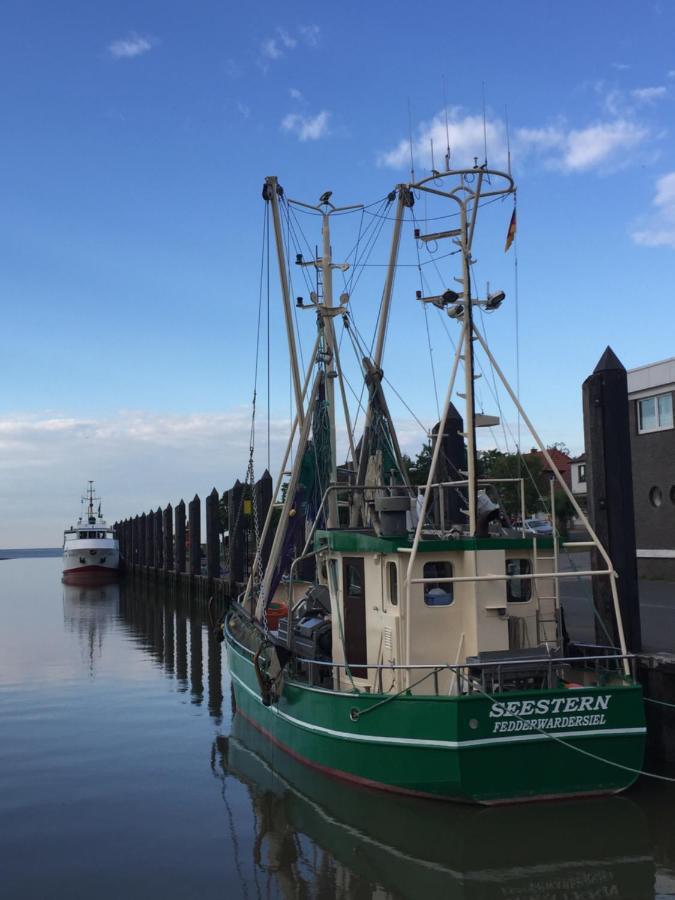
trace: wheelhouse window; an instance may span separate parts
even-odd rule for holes
[[[531,563],[529,559],[506,559],[506,574],[511,577],[507,582],[507,602],[526,602],[530,600],[532,595],[532,583],[530,579],[524,580],[519,580],[513,576],[531,575]]]
[[[395,607],[398,603],[398,576],[396,563],[392,562],[387,562],[387,577],[389,602]]]
[[[78,535],[79,539],[87,539],[89,536],[89,532],[85,531],[80,531]]]
[[[642,433],[673,428],[673,416],[672,393],[666,393],[637,400],[638,424],[638,432]]]
[[[424,583],[424,603],[429,606],[446,606],[452,604],[454,600],[454,585],[450,582],[435,582],[431,580]],[[442,561],[430,561],[425,563],[423,569],[423,579],[438,579],[453,578],[453,567],[449,561]]]

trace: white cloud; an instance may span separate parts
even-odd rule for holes
[[[0,520],[0,547],[60,546],[63,530],[78,512],[80,496],[88,478],[94,479],[103,499],[103,510],[109,521],[189,498],[197,492],[203,498],[215,485],[220,492],[230,487],[236,478],[244,480],[249,452],[250,409],[241,407],[223,413],[161,414],[130,411],[108,416],[80,418],[56,413],[7,415],[0,417],[0,495],[3,499],[3,516]],[[278,465],[288,436],[289,422],[281,417],[271,419],[271,454],[273,466]],[[267,459],[266,428],[259,430],[256,475],[262,474]]]
[[[286,51],[294,49],[297,45],[298,41],[293,37],[281,26],[277,27],[274,35],[264,39],[261,44],[261,53],[263,57],[269,60],[275,61],[283,57]]]
[[[21,413],[0,416],[0,492],[3,514],[0,518],[0,548],[60,546],[64,529],[79,513],[79,500],[88,479],[95,479],[97,491],[103,498],[103,512],[109,522],[189,499],[197,492],[202,499],[215,487],[221,492],[231,487],[236,479],[245,480],[248,457],[251,415],[249,408],[243,406],[220,413],[164,414],[125,410],[112,415],[80,418],[51,411],[43,414]],[[275,480],[289,433],[289,418],[273,417],[270,422],[271,475]],[[404,452],[418,453],[422,438],[418,426],[408,418],[395,423]],[[267,464],[266,422],[261,422],[256,441],[255,474],[259,479]],[[337,452],[341,460],[348,451],[342,440]]]
[[[671,70],[670,69],[667,73],[667,77],[670,79],[671,79],[675,78],[675,69]]]
[[[237,101],[237,109],[238,111],[244,119],[249,119],[251,115],[251,111],[249,106],[244,103],[240,101]]]
[[[609,122],[600,122],[582,129],[573,129],[565,137],[558,165],[566,172],[581,172],[606,163],[614,164],[619,162],[618,157],[642,144],[649,135],[648,129],[634,122],[624,119],[619,119]]]
[[[289,91],[289,96],[294,100],[301,102],[305,99],[301,91],[295,88],[291,88]]]
[[[296,135],[300,141],[315,140],[325,137],[329,133],[328,122],[330,116],[329,112],[324,110],[314,116],[297,113],[289,113],[281,120],[281,129]]]
[[[625,63],[619,62],[614,62],[611,64],[612,68],[613,68],[620,71],[629,69],[630,65]]]
[[[635,243],[642,246],[655,247],[666,246],[675,249],[675,171],[664,175],[657,180],[655,194],[652,202],[653,210],[651,214],[645,217],[638,227],[632,233],[632,237]]]
[[[259,64],[266,72],[270,63],[275,62],[286,56],[288,52],[295,50],[300,43],[313,48],[318,45],[320,30],[319,25],[301,25],[293,34],[281,26],[276,27],[274,34],[263,39],[260,45],[260,57]]]
[[[630,94],[637,102],[649,104],[657,100],[662,99],[667,95],[667,88],[664,86],[655,86],[653,87],[648,87],[631,90]]]
[[[107,48],[109,53],[114,59],[133,58],[139,56],[151,50],[157,42],[153,39],[136,34],[132,32],[128,37],[112,41]]]
[[[616,118],[580,128],[571,128],[562,120],[542,126],[519,128],[513,133],[512,150],[514,158],[539,157],[546,167],[567,172],[584,172],[605,164],[615,167],[627,160],[625,155],[642,144],[650,134],[646,126],[627,118]],[[448,112],[448,127],[452,166],[472,165],[475,158],[481,162],[485,154],[484,124],[482,116],[465,114],[460,108],[450,108]],[[431,168],[431,145],[433,141],[435,168],[442,169],[446,146],[445,114],[441,112],[430,121],[421,124],[413,141],[413,154],[415,167]],[[487,148],[489,161],[498,165],[505,165],[507,157],[506,126],[500,119],[494,118],[486,120]],[[394,148],[379,155],[378,164],[392,168],[403,169],[410,165],[410,143],[403,138]]]
[[[317,46],[319,41],[320,29],[318,25],[314,24],[300,26],[299,32],[304,42],[309,46]]]
[[[458,106],[448,109],[448,130],[452,165],[472,165],[475,156],[482,162],[484,155],[484,129],[482,116],[464,115]],[[445,119],[445,114],[441,112],[431,120],[420,125],[413,140],[413,156],[415,167],[431,168],[431,145],[433,141],[435,169],[443,169],[447,143]],[[499,120],[488,120],[486,124],[488,155],[492,161],[501,164],[506,163],[506,133],[504,124]],[[387,167],[401,169],[410,165],[410,141],[403,138],[394,148],[379,155],[377,164]]]

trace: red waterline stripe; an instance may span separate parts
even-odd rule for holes
[[[236,714],[240,715],[253,727],[273,744],[303,765],[315,770],[334,780],[352,783],[366,789],[444,802],[456,802],[471,805],[480,805],[491,806],[571,800],[589,798],[596,798],[620,793],[624,788],[542,795],[527,797],[518,797],[490,800],[473,800],[465,797],[434,794],[388,785],[338,770],[305,758],[282,742],[237,706]]]
[[[293,750],[275,737],[261,725],[245,713],[237,706],[236,714],[240,715],[273,744],[302,764],[321,773],[334,780],[350,782],[363,788],[439,801],[448,801],[469,803],[473,804],[480,801],[472,801],[466,798],[445,796],[388,785],[332,768],[308,759]]]

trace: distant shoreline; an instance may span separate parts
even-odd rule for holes
[[[62,548],[20,548],[16,549],[8,548],[0,548],[0,561],[5,560],[23,558],[52,558],[60,556],[62,552]]]

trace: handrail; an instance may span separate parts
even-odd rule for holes
[[[615,654],[609,655],[567,657],[544,656],[533,658],[526,657],[511,660],[489,661],[481,661],[459,664],[442,663],[414,664],[407,665],[399,664],[381,664],[339,663],[328,660],[312,660],[300,657],[295,657],[296,661],[311,665],[316,665],[334,668],[345,669],[361,668],[390,671],[395,670],[418,670],[423,669],[457,671],[468,669],[493,668],[500,668],[506,666],[533,666],[543,662],[547,663],[562,664],[594,661],[623,660],[637,659],[639,654]]]

